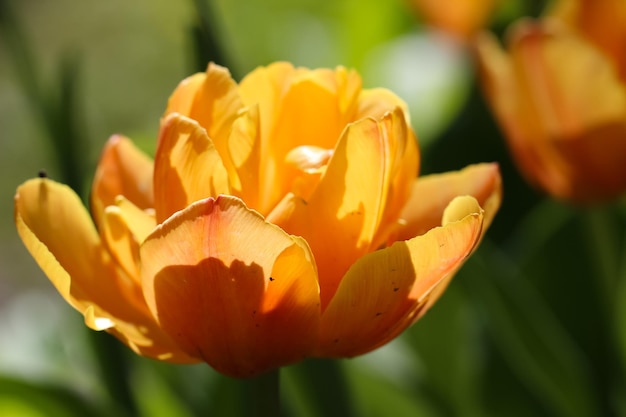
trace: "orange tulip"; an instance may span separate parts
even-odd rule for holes
[[[232,377],[248,377],[310,357],[350,357],[371,351],[394,338],[426,312],[477,245],[500,205],[500,177],[496,164],[480,164],[455,172],[417,179],[418,151],[403,101],[385,89],[362,90],[360,76],[343,68],[311,70],[278,63],[253,71],[238,86],[226,69],[214,65],[182,82],[171,96],[160,130],[154,161],[135,148],[127,137],[115,136],[107,143],[95,175],[91,197],[93,223],[77,196],[67,187],[46,178],[29,180],[18,188],[15,200],[15,221],[25,245],[65,299],[85,316],[85,323],[94,330],[108,330],[140,355],[179,363],[203,361]]]
[[[626,86],[625,82],[626,10],[624,1],[614,1],[615,9],[612,15],[606,7],[610,1],[579,2],[580,9],[557,7],[552,17],[547,17],[540,21],[520,21],[510,28],[508,35],[508,53],[502,50],[492,35],[483,33],[478,41],[478,55],[484,92],[507,139],[514,158],[520,170],[530,182],[557,198],[577,203],[602,202],[622,194],[626,189]],[[603,27],[610,32],[621,31],[621,40],[603,36]],[[610,21],[600,23],[600,16],[612,16]],[[614,27],[610,22],[620,18],[622,23]]]
[[[429,24],[452,35],[461,40],[466,40],[471,38],[478,31],[485,27],[488,23],[494,10],[497,5],[497,0],[410,0],[410,2],[418,14],[422,16],[425,20]]]

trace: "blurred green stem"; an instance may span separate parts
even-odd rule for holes
[[[217,35],[218,30],[216,26],[219,20],[216,16],[216,11],[217,5],[211,0],[193,0],[193,4],[196,12],[196,23],[192,28],[192,38],[194,43],[195,71],[205,71],[209,62],[213,62],[228,68],[233,76],[237,78],[237,74],[228,61],[227,57],[222,44],[220,42],[220,36]]]
[[[280,402],[279,377],[280,369],[276,369],[256,377],[246,382],[248,386],[252,399],[252,404],[253,408],[252,415],[256,417],[278,417],[280,414]]]
[[[620,325],[621,321],[618,315],[620,311],[620,284],[620,278],[625,279],[620,274],[623,261],[623,217],[617,215],[610,205],[586,210],[583,214],[588,238],[589,252],[597,274],[590,280],[596,284],[596,296],[599,301],[594,304],[599,306],[602,319],[597,325],[602,328],[605,339],[601,344],[607,348],[604,354],[606,358],[605,366],[607,370],[611,392],[608,397],[610,403],[606,406],[614,411],[614,415],[622,415],[618,408],[624,407],[623,393],[626,389],[626,365],[624,352],[620,352]]]

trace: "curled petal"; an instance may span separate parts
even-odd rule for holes
[[[219,153],[205,131],[197,122],[181,115],[174,113],[165,118],[160,131],[159,146],[155,158],[154,186],[155,192],[155,207],[157,222],[161,223],[173,213],[186,207],[193,202],[204,198],[221,194],[230,194],[230,188],[228,175]]]
[[[85,323],[94,330],[106,330],[113,334],[139,354],[150,357],[175,362],[190,362],[194,360],[178,349],[157,325],[142,298],[132,299],[134,283],[115,265],[104,249],[88,214],[77,195],[67,187],[46,179],[29,180],[20,186],[15,197],[15,220],[19,234],[27,248],[47,276],[66,301],[85,316]]]
[[[395,238],[399,240],[407,240],[413,237],[421,235],[440,224],[445,209],[456,196],[467,195],[473,196],[484,210],[485,231],[489,226],[500,206],[502,195],[502,182],[498,165],[494,163],[483,163],[469,166],[459,171],[428,175],[420,177],[414,180],[410,198],[406,203],[400,216],[403,222]]]
[[[144,294],[150,308],[163,328],[186,353],[208,363],[217,370],[230,376],[247,377],[300,360],[309,355],[317,337],[319,317],[319,289],[310,251],[302,239],[290,236],[274,225],[265,222],[261,216],[246,207],[241,200],[233,197],[220,196],[196,202],[173,216],[155,230],[141,246],[142,272]]]
[[[96,224],[100,224],[105,207],[113,205],[118,195],[123,195],[134,204],[143,210],[154,206],[154,200],[152,184],[153,162],[148,156],[141,151],[126,137],[119,135],[115,135],[108,140],[101,155],[94,177],[91,195],[91,205]]]
[[[390,247],[370,253],[357,261],[346,274],[332,300],[322,316],[320,341],[316,355],[324,357],[351,357],[368,352],[390,341],[425,313],[441,293],[454,273],[471,253],[480,239],[483,222],[482,211],[473,197],[459,197],[451,203],[446,217],[447,223],[411,240],[395,243]]]

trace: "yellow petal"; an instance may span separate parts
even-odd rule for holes
[[[102,238],[112,256],[114,257],[118,264],[135,283],[134,287],[139,291],[137,298],[141,299],[139,272],[139,244],[128,227],[121,213],[121,210],[116,206],[108,206],[105,211],[101,231]]]
[[[358,260],[346,274],[328,307],[322,314],[320,343],[316,355],[324,357],[351,357],[368,352],[392,340],[427,311],[441,293],[454,273],[471,253],[480,238],[483,221],[482,211],[473,198],[465,197],[452,201],[445,226],[434,228],[425,234],[407,241],[397,242],[390,247],[369,254]]]
[[[90,217],[75,193],[67,187],[46,179],[34,179],[26,182],[18,188],[15,198],[15,220],[18,232],[28,250],[65,300],[85,316],[85,323],[94,330],[108,330],[140,355],[176,362],[190,362],[191,358],[179,350],[157,325],[142,298],[129,299],[133,294],[133,283],[118,269],[104,250]]]
[[[232,187],[235,194],[244,200],[249,207],[258,208],[260,181],[259,169],[261,156],[260,141],[259,110],[258,106],[253,106],[244,111],[234,122],[232,128],[229,139],[228,148],[229,154],[233,165],[234,173],[229,175]]]
[[[382,117],[386,113],[396,108],[401,108],[408,125],[410,120],[409,110],[407,104],[395,94],[388,89],[380,88],[376,88],[374,89],[368,89],[361,91],[358,101],[358,111],[356,115],[357,119],[372,117],[377,119]]]
[[[313,146],[325,149],[333,149],[346,125],[353,121],[360,87],[360,79],[356,73],[340,68],[334,71],[325,69],[316,70],[296,69],[287,65],[276,65],[257,71],[242,81],[240,88],[242,97],[246,103],[258,103],[262,112],[261,116],[262,138],[261,182],[262,188],[260,193],[262,200],[259,209],[262,213],[268,213],[287,192],[291,191],[293,179],[289,173],[284,162],[287,155],[291,150],[300,146]]]
[[[406,203],[400,216],[403,221],[403,225],[399,230],[395,240],[406,240],[423,234],[434,227],[440,224],[444,210],[455,197],[463,195],[472,195],[485,210],[485,231],[500,207],[502,196],[502,183],[498,165],[494,163],[483,163],[469,166],[459,171],[428,175],[420,177],[414,181],[410,199]]]
[[[207,197],[230,193],[230,187],[228,181],[228,175],[217,150],[205,130],[195,121],[175,113],[165,118],[160,129],[159,146],[155,158],[154,186],[155,192],[155,206],[157,222],[161,223],[173,213],[186,207],[193,202]]]
[[[156,226],[155,214],[153,209],[141,210],[130,201],[119,195],[115,202],[116,207],[118,208],[123,219],[129,230],[132,234],[134,238],[138,243],[142,243],[148,235]]]
[[[184,115],[189,116],[197,94],[206,79],[206,73],[196,73],[180,82],[168,100],[167,108],[165,112],[165,116],[172,113],[178,113]]]
[[[396,207],[386,207],[387,202],[394,200],[389,193],[397,192],[408,196],[409,182],[405,184],[406,190],[392,190],[392,185],[398,172],[406,173],[396,164],[397,158],[401,160],[408,141],[413,139],[407,132],[402,115],[400,111],[387,114],[381,122],[369,118],[350,125],[343,134],[320,182],[308,202],[296,197],[283,199],[269,218],[292,234],[303,236],[312,248],[319,272],[322,294],[323,309],[332,297],[341,278],[356,259],[375,248],[378,233],[387,208],[399,214],[402,204]],[[408,166],[416,167],[415,161]],[[409,178],[416,176],[414,171]]]
[[[298,361],[309,355],[317,337],[319,318],[319,289],[310,251],[300,238],[291,237],[276,226],[265,222],[261,216],[246,207],[240,199],[226,196],[196,202],[163,223],[146,240],[141,248],[143,287],[146,300],[164,330],[190,355],[205,361],[221,373],[236,377],[252,376],[273,368]]]
[[[92,213],[99,226],[105,207],[114,204],[117,195],[123,195],[141,209],[153,208],[154,202],[152,183],[153,163],[151,159],[141,151],[126,137],[119,135],[115,135],[108,140],[102,152],[94,177],[91,194]]]

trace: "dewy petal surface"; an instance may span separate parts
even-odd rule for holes
[[[155,158],[154,186],[155,192],[155,207],[157,222],[161,223],[176,211],[183,209],[195,201],[220,194],[230,194],[230,188],[228,175],[221,158],[211,139],[207,135],[206,130],[195,121],[175,113],[165,117],[160,131],[159,144]]]
[[[113,205],[118,195],[123,195],[141,209],[153,208],[154,202],[152,183],[153,160],[141,151],[126,137],[119,135],[115,135],[108,140],[101,155],[94,177],[91,194],[91,205],[96,224],[100,224],[105,207]]]
[[[443,226],[432,229],[425,234],[406,241],[396,242],[390,247],[373,252],[360,259],[350,268],[329,305],[322,315],[320,342],[316,355],[326,357],[351,357],[368,352],[390,341],[421,316],[436,299],[433,295],[440,285],[446,285],[449,279],[471,253],[480,239],[483,222],[482,211],[473,197],[462,197],[451,202],[452,210],[448,223]]]
[[[196,202],[170,218],[148,237],[141,248],[143,287],[147,302],[163,329],[190,355],[203,360],[222,373],[237,377],[249,377],[276,367],[298,361],[309,355],[317,339],[319,316],[319,289],[312,256],[302,239],[290,236],[274,225],[265,222],[259,214],[247,208],[240,199],[232,197],[220,196]]]
[[[86,324],[94,330],[108,330],[139,354],[150,357],[175,362],[192,362],[191,358],[177,348],[159,328],[142,299],[129,300],[133,284],[112,261],[104,249],[88,214],[77,195],[68,187],[47,179],[33,179],[19,186],[15,199],[15,220],[19,234],[29,251],[66,301],[85,316]]]

